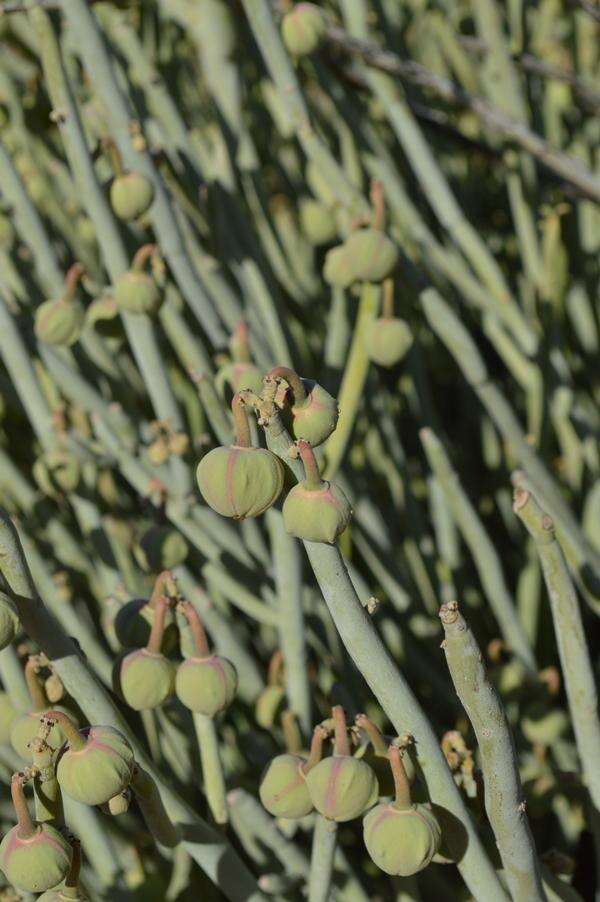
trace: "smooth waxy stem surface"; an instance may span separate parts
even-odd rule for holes
[[[472,724],[478,741],[485,784],[485,807],[494,832],[513,898],[517,900],[545,900],[536,851],[525,808],[514,742],[504,708],[486,674],[481,653],[474,636],[462,615],[456,602],[450,602],[441,606],[439,613],[445,636],[443,647],[454,686]]]

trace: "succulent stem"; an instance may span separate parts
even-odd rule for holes
[[[136,272],[141,272],[147,262],[157,250],[157,245],[149,242],[138,249],[133,258],[131,267],[131,271]]]
[[[388,755],[393,776],[395,789],[395,799],[393,806],[401,811],[410,808],[411,804],[410,786],[400,752],[399,747],[391,745],[389,749]]]
[[[193,605],[188,601],[182,601],[179,607],[181,612],[185,617],[189,624],[194,640],[197,655],[200,659],[210,657],[210,653],[205,631],[203,625],[197,612]]]
[[[382,315],[382,319],[391,319],[394,315],[394,282],[392,278],[389,278],[384,281],[383,286]]]
[[[107,136],[102,140],[102,145],[105,150],[114,173],[117,177],[123,174],[124,170],[121,154],[115,142],[112,138]]]
[[[65,288],[62,296],[62,300],[68,302],[73,300],[79,281],[85,270],[82,264],[78,263],[74,263],[67,272],[65,279]]]
[[[239,447],[247,448],[251,446],[251,436],[247,410],[244,400],[239,393],[232,398],[231,407],[234,421],[235,445]]]
[[[356,725],[366,733],[373,748],[376,754],[380,756],[387,757],[388,753],[388,745],[382,733],[372,721],[364,714],[358,714],[355,719]]]
[[[33,712],[44,711],[48,704],[45,693],[38,679],[37,675],[38,665],[34,657],[30,657],[25,666],[25,678],[31,702],[31,709]]]
[[[28,839],[33,837],[36,832],[36,826],[31,817],[24,793],[24,788],[25,777],[23,773],[18,772],[12,775],[11,784],[11,793],[13,805],[16,814],[18,826],[18,837],[21,839]]]
[[[346,719],[344,708],[341,705],[337,705],[332,708],[332,715],[334,723],[334,754],[338,756],[350,756],[350,749],[347,730]]]
[[[323,743],[328,734],[326,730],[320,725],[318,725],[313,732],[310,749],[309,757],[301,770],[306,774],[320,762],[322,758]]]
[[[378,230],[383,230],[385,226],[385,202],[382,183],[378,180],[373,180],[371,184],[370,197],[373,209],[372,222],[372,227]]]
[[[164,633],[166,613],[170,602],[166,596],[162,595],[155,601],[154,610],[154,614],[152,626],[146,649],[150,654],[160,654]]]
[[[305,474],[305,478],[304,483],[306,488],[310,490],[317,490],[321,488],[323,484],[316,459],[310,443],[300,438],[297,443],[298,452],[304,466]]]
[[[45,719],[50,719],[57,722],[63,731],[66,737],[71,750],[76,752],[85,749],[86,741],[69,716],[60,711],[54,710],[50,710],[44,715]]]
[[[268,374],[268,377],[276,379],[284,379],[289,385],[292,393],[295,406],[301,405],[306,402],[307,396],[304,385],[300,376],[291,369],[284,366],[274,367]]]

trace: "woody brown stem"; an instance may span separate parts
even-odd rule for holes
[[[373,748],[377,755],[387,757],[388,751],[388,745],[382,733],[372,721],[364,714],[358,714],[355,719],[356,725],[366,733]]]
[[[206,658],[210,656],[210,653],[205,631],[203,625],[197,612],[193,605],[188,601],[182,601],[179,606],[181,612],[189,623],[195,645],[197,656],[201,658]]]
[[[139,248],[133,258],[132,263],[131,270],[135,272],[141,272],[147,262],[157,250],[157,245],[152,243],[148,243]]]
[[[25,666],[25,678],[32,705],[32,712],[41,712],[45,710],[48,704],[45,693],[37,677],[38,664],[34,657],[30,657]]]
[[[306,488],[315,490],[321,488],[323,484],[316,459],[310,443],[300,438],[297,443],[297,448],[305,470],[305,484]]]
[[[69,716],[60,711],[50,710],[44,715],[45,719],[49,719],[58,723],[66,737],[70,747],[74,751],[82,751],[86,744],[86,741],[77,728]]]
[[[234,421],[235,445],[239,447],[248,448],[251,446],[251,436],[247,410],[243,397],[238,393],[232,398],[231,407]]]
[[[24,788],[25,777],[22,773],[18,772],[12,775],[11,784],[11,796],[17,819],[18,830],[17,834],[20,839],[28,839],[34,836],[37,828],[32,819],[25,799]]]
[[[169,605],[169,601],[166,596],[162,595],[156,599],[154,607],[154,616],[150,636],[146,648],[147,651],[152,654],[160,654],[163,640],[166,614]]]
[[[398,746],[390,746],[388,755],[393,776],[395,789],[395,796],[394,807],[400,810],[405,810],[411,807],[411,802],[410,787],[400,752]]]
[[[287,367],[281,366],[273,368],[267,375],[271,378],[279,379],[283,379],[289,384],[293,397],[294,405],[300,405],[305,402],[307,397],[305,388],[301,378],[296,372]]]
[[[339,705],[332,707],[332,713],[334,724],[334,754],[338,756],[350,756],[350,749],[347,730],[346,719],[344,708]]]

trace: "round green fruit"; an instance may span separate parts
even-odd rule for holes
[[[368,324],[365,333],[365,344],[368,356],[377,365],[388,368],[392,367],[401,361],[412,346],[413,338],[410,328],[404,320],[393,317],[389,318],[381,317]]]
[[[397,263],[398,257],[397,247],[383,231],[370,227],[359,229],[351,233],[344,245],[346,253],[352,262],[355,278],[360,281],[371,282],[381,282],[392,273]]]
[[[322,10],[314,4],[307,2],[302,2],[295,5],[293,9],[283,17],[281,28],[284,43],[289,52],[296,57],[312,54],[320,45],[325,35],[326,29],[326,21]]]
[[[94,726],[79,732],[81,743],[74,744],[69,735],[68,744],[59,756],[56,773],[61,789],[73,799],[88,805],[102,805],[127,788],[131,780],[134,764],[134,753],[127,739],[117,730],[109,726]]]
[[[389,875],[400,876],[409,876],[417,873],[427,867],[440,847],[441,839],[441,830],[438,822],[429,805],[423,804],[416,804],[401,810],[391,803],[378,805],[371,811],[367,813],[363,821],[363,832],[365,844],[370,857],[379,868]]]
[[[306,781],[310,797],[314,806],[324,817],[337,822],[344,822],[356,818],[377,801],[378,795],[378,784],[374,772],[365,762],[347,755],[334,755],[323,760],[307,773]]]
[[[171,569],[183,563],[188,555],[188,543],[179,531],[169,526],[152,526],[143,535],[136,550],[136,556],[140,564],[148,571],[155,573]]]
[[[275,817],[295,819],[304,817],[312,811],[313,805],[309,793],[303,768],[306,763],[305,759],[298,755],[290,754],[283,754],[274,758],[267,766],[263,774],[259,788],[259,795],[261,802],[266,810]]]
[[[181,703],[191,711],[212,717],[229,707],[235,696],[238,683],[237,671],[229,660],[220,656],[212,655],[205,658],[191,657],[184,660],[178,667],[175,682],[175,691]]]
[[[10,644],[18,633],[20,626],[18,615],[14,604],[11,598],[5,593],[0,590],[0,651]]]
[[[113,181],[110,188],[110,199],[111,205],[117,217],[125,221],[132,221],[137,219],[149,210],[154,198],[154,188],[152,182],[145,176],[139,172],[131,171],[118,176]]]
[[[291,429],[295,440],[302,439],[310,443],[313,448],[321,444],[335,431],[339,415],[338,401],[321,386],[312,380],[301,379],[306,393],[306,398],[299,402],[294,403],[291,409],[292,417]]]
[[[23,891],[33,893],[43,892],[59,884],[66,876],[70,867],[72,851],[70,844],[51,824],[38,824],[33,836],[26,839],[19,836],[20,826],[15,826],[5,835],[0,845],[0,865],[11,884]]]
[[[280,460],[271,452],[265,449],[237,446],[219,447],[212,450],[200,461],[197,470],[197,480],[199,488],[205,500],[213,510],[224,516],[239,520],[260,515],[276,501],[283,487],[284,471]]]
[[[18,715],[13,721],[10,731],[10,743],[17,754],[25,761],[32,762],[32,756],[28,745],[38,734],[40,727],[40,719],[47,711],[41,710]],[[51,729],[46,741],[51,748],[57,749],[64,743],[65,737],[59,724],[55,724]]]
[[[308,488],[305,482],[300,483],[292,488],[285,499],[282,510],[285,528],[289,534],[303,540],[333,544],[349,523],[352,513],[352,508],[342,489],[335,484],[324,481],[321,488]]]
[[[314,246],[319,246],[330,243],[335,240],[337,233],[336,221],[329,209],[323,202],[310,197],[305,197],[300,200],[299,213],[301,227],[309,242]]]
[[[145,648],[134,650],[121,661],[119,676],[120,689],[124,699],[131,708],[138,711],[152,709],[160,706],[173,694],[175,681],[175,668],[172,662],[163,655],[150,652]]]
[[[141,271],[132,270],[123,274],[117,279],[114,289],[114,297],[118,308],[128,313],[154,315],[161,306],[162,299],[155,281],[150,275]]]
[[[85,312],[83,307],[77,300],[60,298],[46,301],[39,306],[35,312],[34,329],[37,338],[43,342],[55,346],[70,346],[76,342],[80,336],[85,320]]]
[[[343,288],[348,288],[357,278],[354,260],[346,245],[342,244],[330,249],[327,253],[325,260],[323,274],[325,281],[330,285]]]

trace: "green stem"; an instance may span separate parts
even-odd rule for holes
[[[327,902],[331,897],[331,887],[337,841],[337,833],[338,825],[333,821],[328,820],[321,815],[317,815],[313,836],[309,878],[308,883],[308,902]]]
[[[365,346],[364,335],[368,324],[376,318],[379,307],[380,287],[370,283],[363,283],[360,302],[351,345],[339,392],[339,404],[340,414],[336,428],[325,445],[326,465],[324,476],[328,481],[332,479],[341,463],[350,439],[363,394],[370,363]]]
[[[431,429],[423,428],[419,434],[429,463],[435,474],[451,508],[452,514],[469,548],[487,598],[500,627],[503,636],[511,651],[518,656],[532,674],[536,673],[536,662],[528,639],[518,617],[516,609],[505,581],[499,556],[490,539],[478,514],[460,483],[458,475],[453,469],[442,444]]]
[[[475,731],[480,751],[485,788],[485,806],[498,846],[513,899],[517,902],[546,902],[534,843],[526,813],[515,746],[503,705],[488,679],[483,663],[483,657],[474,636],[459,610],[456,602],[450,602],[441,606],[440,615],[445,635],[443,647],[453,683]]]
[[[193,718],[200,753],[203,779],[204,792],[212,815],[216,823],[222,825],[229,821],[225,779],[219,749],[218,739],[214,719],[205,715],[194,713]]]
[[[376,754],[383,757],[388,757],[388,745],[382,733],[377,727],[366,715],[361,713],[356,716],[355,720],[356,726],[365,731]]]
[[[139,248],[136,252],[132,260],[131,267],[131,271],[136,272],[142,272],[147,263],[157,252],[157,245],[152,243],[147,243]]]
[[[52,821],[57,828],[64,824],[64,817],[61,790],[56,775],[53,760],[54,751],[45,740],[39,737],[35,737],[30,744],[33,766],[38,769],[39,773],[35,775],[33,783],[36,815],[37,823]]]
[[[394,316],[394,280],[390,278],[384,281],[383,286],[382,318],[387,319],[392,319]]]
[[[78,888],[81,865],[81,842],[76,838],[71,841],[72,851],[71,864],[63,885],[60,890],[60,895],[66,899],[79,900],[83,898],[80,893]]]
[[[577,746],[583,767],[585,780],[595,808],[600,811],[600,772],[597,765],[597,754],[600,747],[600,722],[598,716],[598,701],[593,669],[590,658],[582,617],[575,590],[566,565],[563,553],[555,535],[553,521],[544,511],[534,496],[526,489],[516,488],[513,510],[524,524],[534,541],[538,552],[549,597],[553,622]]]
[[[81,263],[74,263],[69,269],[65,278],[64,290],[61,299],[68,302],[73,300],[80,280],[85,270]]]
[[[447,808],[462,824],[468,836],[466,852],[456,849],[459,868],[473,895],[489,902],[505,902],[506,896],[449,770],[433,728],[404,676],[398,669],[357,596],[338,548],[320,543],[303,542],[306,552],[332,618],[348,652],[399,735],[409,728],[418,745],[420,761],[432,801]],[[265,428],[268,447],[286,463],[298,478],[302,477],[302,464],[289,458],[288,451],[292,444],[277,412],[273,411]]]
[[[151,630],[146,649],[150,654],[159,655],[161,652],[162,643],[164,634],[166,613],[169,606],[169,599],[162,594],[155,602],[154,607],[154,613]]]

